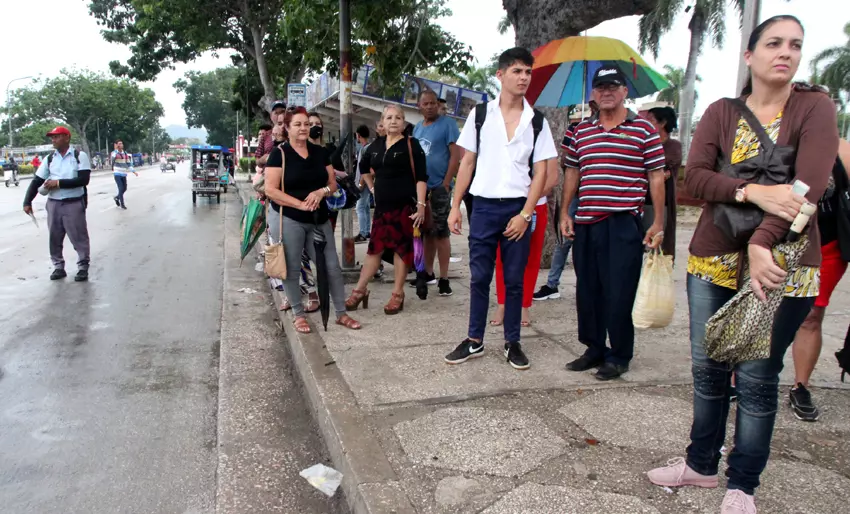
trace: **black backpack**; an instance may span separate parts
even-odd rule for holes
[[[49,172],[49,168],[52,163],[54,153],[50,153],[47,157],[47,162],[48,174]],[[79,158],[80,150],[75,148],[74,151],[74,156],[79,168],[80,160]],[[83,199],[84,207],[87,208],[87,187],[84,186],[84,190]]]
[[[529,177],[533,177],[533,161],[534,151],[538,137],[543,128],[545,118],[544,114],[536,109],[533,109],[534,114],[531,122],[533,130],[533,145],[531,153],[529,157]],[[481,130],[486,119],[488,101],[475,106],[476,148],[476,154],[478,154],[480,149],[480,136]],[[473,169],[473,177],[474,179],[476,169]]]

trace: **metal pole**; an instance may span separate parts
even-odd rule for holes
[[[97,129],[97,133],[98,147],[97,152],[99,155],[101,148],[102,150],[101,143],[101,137],[99,127],[99,119],[96,120]]]
[[[761,6],[761,0],[744,0],[740,50],[739,59],[739,66],[737,80],[737,87],[734,95],[738,96],[744,87],[749,76],[749,69],[744,58],[744,53],[747,49],[748,41],[753,31],[759,22]]]
[[[340,144],[344,143],[347,137],[352,131],[352,93],[351,46],[351,33],[350,4],[349,0],[340,0],[340,90],[339,94],[340,106]],[[355,246],[353,238],[353,220],[352,209],[345,209],[340,212],[339,219],[341,226],[342,248],[342,256],[341,263],[343,270],[354,271],[355,263]],[[344,146],[342,156],[345,169],[348,173],[354,173],[351,163],[351,151]]]
[[[13,79],[7,84],[6,91],[6,95],[7,113],[9,128],[9,151],[11,152],[13,145],[12,120],[11,111],[11,101],[9,92],[11,84],[17,81],[28,79],[33,77],[31,76],[26,76]]]

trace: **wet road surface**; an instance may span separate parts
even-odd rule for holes
[[[199,198],[197,208],[192,206],[186,163],[176,173],[162,174],[158,169],[144,170],[141,177],[128,176],[127,211],[118,210],[111,199],[116,187],[111,174],[93,176],[89,191],[88,222],[92,248],[90,283],[74,283],[76,254],[66,238],[65,248],[67,279],[51,282],[43,196],[35,201],[40,230],[20,211],[27,180],[18,188],[0,188],[0,464],[0,511],[14,513],[212,512],[215,506],[217,377],[222,294],[224,202],[239,202],[232,191],[220,203]]]

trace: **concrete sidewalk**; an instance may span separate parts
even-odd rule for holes
[[[322,332],[318,315],[311,318],[315,333],[305,336],[295,334],[289,314],[280,313],[296,363],[336,466],[346,474],[344,488],[356,512],[499,513],[637,513],[718,512],[724,491],[685,489],[669,492],[651,485],[643,473],[685,452],[691,418],[691,383],[684,267],[691,230],[684,226],[678,235],[677,308],[673,325],[664,329],[639,332],[631,371],[620,380],[602,385],[588,373],[566,372],[564,364],[584,352],[577,340],[573,271],[569,266],[561,279],[562,299],[535,303],[532,309],[533,326],[522,331],[523,344],[532,366],[527,372],[514,371],[502,358],[502,329],[488,327],[486,356],[459,366],[446,366],[442,357],[466,336],[469,291],[465,238],[453,238],[453,251],[465,259],[452,267],[453,297],[439,297],[434,286],[427,301],[420,301],[409,288],[403,313],[385,317],[382,307],[392,292],[390,284],[372,282],[370,308],[352,313],[365,327],[356,333],[334,325]],[[850,286],[846,280],[837,290],[825,326],[825,347],[815,378],[815,397],[822,409],[821,421],[811,425],[795,420],[784,403],[788,388],[783,386],[772,457],[756,499],[762,512],[840,512],[850,501],[850,408],[847,389],[841,391],[833,352],[841,345],[850,319]],[[783,381],[793,380],[789,353]],[[367,245],[357,245],[357,258],[362,261]],[[542,271],[538,283],[544,283],[547,271]]]

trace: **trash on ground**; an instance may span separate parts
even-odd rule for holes
[[[255,266],[255,271],[260,272],[264,272],[264,263],[262,262],[258,262]]]
[[[321,464],[317,464],[300,472],[300,476],[304,478],[313,486],[329,497],[333,496],[340,484],[343,477],[342,473],[334,469]]]
[[[246,287],[238,289],[238,293],[239,292],[247,294],[257,294],[259,291],[253,289],[248,287]]]
[[[675,492],[669,487],[665,487],[667,486],[663,487],[663,491],[668,494],[672,494]]]

